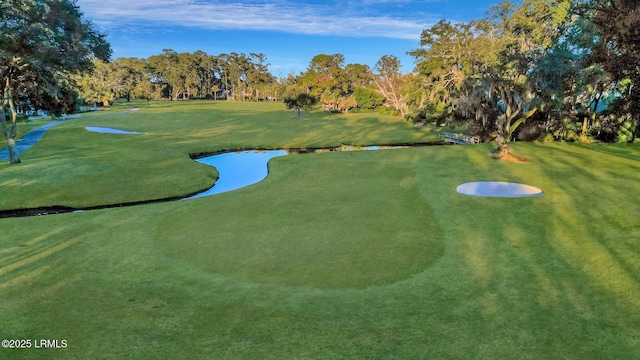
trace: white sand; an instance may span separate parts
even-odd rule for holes
[[[464,195],[488,197],[521,197],[538,196],[543,194],[542,190],[536,187],[524,184],[504,182],[483,181],[479,182],[471,182],[462,184],[457,187],[457,192]]]

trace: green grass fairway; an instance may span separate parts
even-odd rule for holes
[[[235,103],[204,101],[182,103],[168,102],[152,102],[149,108],[144,102],[136,103],[141,109],[130,114],[116,115],[130,109],[125,106],[115,106],[108,112],[90,113],[51,129],[35,147],[21,154],[24,164],[14,168],[7,163],[0,163],[0,210],[38,207],[50,205],[64,205],[78,208],[187,195],[209,187],[214,184],[217,174],[212,168],[189,160],[188,154],[240,148],[285,148],[338,146],[342,144],[359,145],[425,142],[437,140],[437,134],[426,129],[416,130],[399,118],[368,113],[347,115],[320,113],[303,114],[303,120],[297,120],[295,113],[285,111],[282,103]],[[85,130],[85,126],[102,126],[147,133],[144,135],[124,135],[95,133]]]
[[[513,153],[531,158],[529,163],[508,163],[489,159],[490,144],[290,155],[272,159],[268,178],[247,188],[200,199],[37,217],[0,219],[0,339],[67,340],[64,349],[0,349],[0,359],[636,359],[640,351],[640,206],[640,154],[639,146],[516,143]],[[430,141],[437,136],[427,129],[417,131],[398,119],[369,114],[335,115],[312,113],[299,120],[281,104],[249,104],[216,102],[170,103],[166,101],[127,115],[77,120],[56,127],[37,146],[23,154],[24,165],[0,165],[0,210],[53,205],[86,206],[180,195],[195,191],[215,180],[215,170],[188,159],[188,153],[234,148],[267,148]],[[460,183],[485,180],[522,182],[543,189],[543,196],[524,198],[486,198],[458,195],[455,190]],[[93,125],[149,132],[130,136],[87,133],[83,127]]]

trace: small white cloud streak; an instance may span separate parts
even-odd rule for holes
[[[78,0],[78,4],[87,17],[99,26],[106,29],[123,27],[156,25],[197,27],[212,30],[261,30],[303,34],[361,37],[378,37],[414,40],[419,39],[421,31],[434,24],[382,16],[360,16],[336,14],[336,8],[317,5],[304,5],[281,2],[265,4],[217,3],[188,0],[138,0],[134,1],[116,0]]]

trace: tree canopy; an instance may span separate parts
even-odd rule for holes
[[[621,141],[633,140],[638,134],[637,117],[639,100],[631,89],[639,80],[640,48],[638,2],[627,0],[529,0],[517,1],[503,0],[491,8],[484,19],[454,24],[443,20],[422,32],[420,47],[408,53],[417,59],[414,75],[404,88],[408,102],[407,117],[415,121],[434,120],[450,124],[467,123],[468,131],[487,139],[498,139],[500,148],[515,137],[530,139],[547,134],[557,139],[585,141],[591,137],[603,140],[617,139]],[[609,108],[603,116],[598,114],[605,103]]]
[[[489,9],[484,18],[458,23],[443,20],[422,31],[418,48],[408,52],[416,61],[412,72],[405,71],[395,55],[383,55],[374,65],[346,64],[344,54],[319,54],[313,57],[305,71],[282,78],[273,77],[265,54],[235,52],[212,55],[199,51],[181,54],[169,48],[147,58],[121,58],[109,63],[110,49],[104,35],[94,30],[92,24],[84,18],[74,0],[6,0],[0,3],[0,64],[3,130],[12,150],[16,137],[15,116],[18,107],[46,109],[56,113],[73,110],[75,97],[108,105],[117,97],[151,99],[224,99],[238,101],[283,101],[287,107],[301,111],[319,102],[324,110],[333,112],[378,111],[396,114],[415,123],[431,122],[454,127],[463,125],[469,133],[490,141],[496,140],[501,154],[513,139],[552,139],[576,141],[633,141],[640,136],[640,96],[634,89],[640,80],[640,29],[639,2],[630,0],[501,0]],[[20,162],[14,150],[11,162]],[[13,125],[11,129],[7,126],[9,116]]]
[[[25,104],[59,113],[67,109],[73,81],[71,74],[91,68],[93,58],[108,60],[111,53],[110,47],[105,39],[105,35],[96,31],[90,21],[86,20],[73,0],[5,0],[0,3],[0,75],[2,79],[0,86],[2,97],[0,116],[3,131],[8,143],[11,163],[19,163],[20,159],[15,147],[15,139],[17,135],[16,119],[17,115],[17,99],[21,98]],[[11,114],[11,130],[7,124],[7,108]]]

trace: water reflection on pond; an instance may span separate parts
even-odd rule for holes
[[[249,151],[233,152],[225,153],[203,158],[196,160],[197,162],[215,167],[219,174],[219,179],[216,181],[215,186],[206,191],[185,199],[192,199],[217,194],[234,190],[256,183],[264,179],[268,174],[268,161],[274,157],[283,156],[289,153],[285,150],[268,150],[266,151],[254,150]]]
[[[291,153],[310,153],[342,151],[355,151],[405,148],[407,146],[366,146],[362,147],[346,145],[334,148],[312,149],[270,150],[252,150],[222,153],[202,158],[196,160],[197,162],[215,167],[218,171],[219,177],[214,186],[208,190],[190,197],[184,198],[184,200],[202,197],[226,192],[242,188],[259,182],[265,178],[268,174],[268,163],[271,158],[287,155]]]

